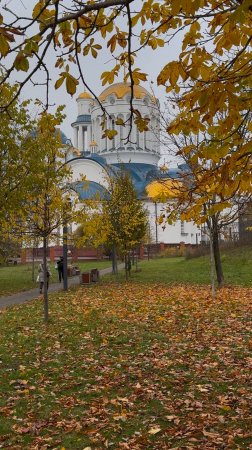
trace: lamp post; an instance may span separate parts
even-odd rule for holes
[[[67,267],[67,236],[68,230],[66,218],[63,227],[63,285],[64,291],[67,291],[68,289]]]
[[[158,230],[157,215],[157,202],[154,203],[155,207],[155,235],[156,245],[158,242]]]

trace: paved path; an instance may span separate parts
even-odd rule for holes
[[[0,296],[0,309],[2,309],[12,305],[21,304],[28,301],[38,298],[40,295],[37,287],[27,291],[21,292],[8,296]],[[54,283],[50,285],[48,290],[50,294],[50,292],[55,292],[63,290],[63,283]],[[68,278],[68,287],[75,286],[80,284],[80,276],[75,276]],[[110,267],[103,269],[99,270],[100,275],[101,277],[112,272],[112,268]],[[120,270],[124,268],[124,264],[119,264],[118,269]]]

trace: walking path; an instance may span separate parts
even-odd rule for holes
[[[0,310],[9,306],[20,304],[38,298],[40,295],[37,287],[27,291],[21,292],[8,296],[0,296]],[[63,283],[54,283],[49,286],[48,292],[55,292],[63,290]],[[68,287],[80,285],[80,276],[76,276],[68,278]],[[101,277],[112,272],[112,266],[104,269],[98,270]],[[124,264],[119,264],[118,269],[120,270],[124,268]]]

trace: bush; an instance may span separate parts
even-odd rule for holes
[[[157,257],[159,258],[174,257],[180,257],[185,256],[186,249],[185,247],[181,247],[177,246],[179,247],[168,247],[164,250],[159,253],[158,253]]]
[[[197,258],[203,256],[208,255],[210,252],[209,246],[206,245],[202,246],[201,244],[201,246],[186,248],[185,254],[185,258],[188,260],[193,258]]]

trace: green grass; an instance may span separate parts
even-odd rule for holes
[[[32,281],[32,264],[18,264],[20,265],[5,267],[0,267],[0,296],[10,294],[27,290],[37,287],[37,283]],[[78,262],[77,264],[80,268],[82,272],[94,268],[102,269],[111,266],[111,261],[103,260],[105,261],[94,261]],[[52,262],[50,265],[52,276],[50,280],[51,283],[58,281],[58,273]],[[36,262],[35,267],[35,281],[37,276],[38,265]]]
[[[182,257],[166,258],[158,258],[139,262],[138,267],[140,271],[136,273],[135,266],[132,266],[131,280],[146,283],[176,283],[199,284],[211,284],[210,267],[210,260],[209,256],[205,256],[188,260]],[[252,248],[247,246],[229,250],[222,251],[221,258],[222,259],[225,282],[228,285],[252,286]],[[30,264],[7,267],[0,267],[0,296],[5,294],[23,291],[37,286],[32,280],[32,269]],[[107,261],[94,261],[90,262],[82,262],[78,263],[82,271],[88,270],[95,267],[100,269],[111,266],[111,262]],[[57,272],[51,263],[52,282],[57,282]],[[123,280],[125,271],[121,271],[119,279]]]
[[[43,324],[43,303],[39,300],[11,308],[0,314],[0,447],[4,449],[27,450],[31,449],[82,450],[89,446],[93,450],[111,449],[150,450],[181,448],[247,450],[252,444],[250,408],[251,392],[251,290],[243,288],[222,289],[214,300],[210,297],[208,287],[192,287],[125,283],[117,288],[114,283],[103,284],[49,296],[50,319],[48,325]]]
[[[136,272],[135,266],[132,266],[131,280],[147,283],[177,283],[202,284],[211,284],[211,277],[210,256],[204,256],[187,260],[183,257],[159,258],[141,261],[139,262],[138,267],[140,271]],[[225,281],[227,285],[252,286],[252,248],[248,246],[229,250],[223,251],[221,256]],[[123,278],[123,272],[119,277]]]

